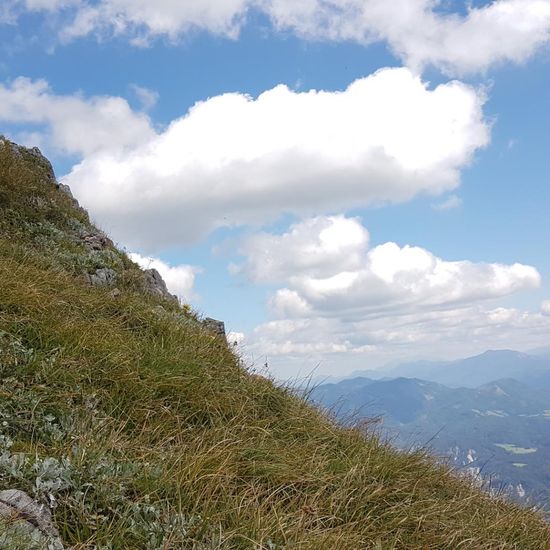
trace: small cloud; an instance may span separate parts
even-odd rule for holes
[[[510,139],[507,144],[507,148],[510,150],[514,148],[518,143],[518,140],[516,139]]]
[[[304,82],[302,78],[299,78],[295,81],[293,89],[296,91],[302,90],[304,86]]]
[[[245,340],[245,336],[244,333],[240,332],[229,332],[226,337],[227,341],[230,345],[238,346],[239,345]]]
[[[130,87],[133,92],[141,104],[143,110],[148,111],[154,107],[157,103],[159,98],[158,92],[149,89],[135,84],[131,84]]]
[[[436,203],[431,205],[432,209],[439,211],[443,211],[457,208],[463,205],[463,200],[456,195],[450,195],[447,199],[440,203]]]
[[[546,300],[542,302],[541,307],[541,311],[543,315],[550,316],[550,300]]]

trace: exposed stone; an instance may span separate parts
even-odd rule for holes
[[[107,237],[103,234],[99,233],[91,233],[83,235],[82,239],[84,243],[88,249],[93,250],[99,251],[113,245],[112,241]]]
[[[110,293],[110,296],[113,298],[118,298],[122,293],[118,288],[114,288]]]
[[[0,491],[0,520],[3,524],[0,536],[0,544],[2,548],[18,548],[32,550],[63,550],[63,545],[60,539],[58,531],[53,523],[50,511],[46,505],[38,503],[23,491],[13,489]]]
[[[64,193],[70,198],[73,200],[77,200],[74,197],[70,188],[68,185],[60,183],[59,184],[58,182],[57,187],[60,191]]]
[[[155,295],[160,296],[164,298],[177,303],[178,302],[178,298],[170,293],[167,288],[166,284],[157,270],[153,268],[144,270],[144,285],[145,291]]]
[[[111,286],[115,284],[117,279],[117,272],[110,268],[101,268],[92,273],[86,274],[86,278],[89,283],[93,286],[102,287],[107,287]]]
[[[203,321],[203,325],[209,330],[215,334],[225,337],[226,332],[225,330],[225,326],[224,322],[211,318],[205,318]]]

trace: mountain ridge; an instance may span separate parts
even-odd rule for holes
[[[425,360],[401,363],[374,370],[355,371],[345,378],[369,377],[376,379],[404,377],[413,378],[419,378],[456,387],[467,387],[474,388],[500,378],[514,378],[533,386],[540,385],[550,388],[550,358],[546,358],[512,350],[488,350],[480,354],[460,359],[444,361]]]

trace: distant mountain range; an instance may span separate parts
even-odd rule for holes
[[[544,388],[550,389],[550,357],[532,355],[510,350],[499,350],[497,351],[488,351],[480,355],[452,361],[421,361],[405,363],[376,370],[360,371],[353,373],[350,378],[365,377],[376,379],[404,377],[424,379],[453,387],[467,387],[474,388],[502,378],[513,378],[531,387]]]
[[[418,362],[373,372],[380,378],[360,376],[317,386],[311,390],[310,398],[317,403],[332,410],[341,422],[348,423],[364,418],[380,418],[379,430],[399,448],[428,447],[439,456],[448,457],[458,468],[490,480],[493,488],[505,488],[514,498],[527,503],[543,505],[550,512],[550,360],[511,351],[490,351],[481,355],[459,361],[439,362]]]

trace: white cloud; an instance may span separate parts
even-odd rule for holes
[[[237,346],[241,345],[245,340],[245,334],[241,332],[234,332],[232,331],[228,333],[226,337],[227,341],[230,345]]]
[[[25,5],[28,10],[33,11],[39,11],[43,10],[48,11],[53,11],[65,9],[69,7],[82,5],[81,0],[20,0],[20,3]]]
[[[460,207],[463,203],[462,199],[456,195],[453,194],[440,203],[435,203],[431,205],[434,210],[443,211],[453,209]]]
[[[73,22],[63,30],[63,38],[71,39],[94,32],[110,32],[116,35],[127,34],[144,38],[166,35],[173,40],[186,33],[195,29],[205,29],[212,33],[232,37],[237,37],[247,12],[255,0],[187,0],[183,1],[165,0],[106,0],[101,0],[96,3],[87,3],[79,9]]]
[[[154,138],[155,134],[146,115],[132,111],[126,100],[120,97],[100,96],[85,98],[78,94],[61,96],[54,94],[46,81],[20,77],[8,85],[0,85],[0,121],[26,125],[26,132],[30,124],[40,128],[31,134],[50,148],[58,149],[66,153],[82,155],[91,155],[103,150],[109,150],[114,155],[128,148],[133,148]]]
[[[82,0],[3,0],[0,4],[0,24],[16,24],[20,15],[26,12],[38,12],[55,13],[65,10],[69,8],[78,9],[83,6]]]
[[[241,253],[247,256],[245,263],[237,269],[256,282],[280,282],[288,285],[273,296],[271,303],[272,310],[279,318],[317,315],[356,318],[376,317],[399,314],[412,310],[448,308],[511,294],[520,290],[536,288],[540,285],[540,276],[535,268],[520,264],[506,265],[442,260],[423,248],[410,246],[401,247],[391,241],[368,250],[368,233],[358,218],[332,217],[319,217],[294,224],[284,235],[259,234],[246,240],[241,248]]]
[[[387,42],[392,50],[411,67],[420,69],[427,65],[435,65],[449,72],[460,73],[483,71],[495,63],[507,61],[520,62],[530,57],[537,49],[550,41],[550,2],[546,0],[497,0],[477,8],[471,7],[464,17],[456,13],[444,14],[435,10],[441,2],[434,0],[342,0],[315,1],[299,3],[288,0],[272,0],[269,10],[278,26],[292,29],[303,36],[318,39],[353,40],[364,42],[383,40]]]
[[[295,92],[282,85],[265,92],[255,99],[241,94],[224,94],[195,105],[186,116],[176,120],[161,134],[153,134],[145,117],[136,114],[132,121],[145,124],[145,131],[135,138],[144,143],[123,152],[106,150],[86,158],[64,179],[99,222],[119,240],[134,248],[154,250],[157,246],[192,241],[219,227],[252,224],[261,225],[278,218],[282,213],[309,214],[409,199],[421,193],[439,194],[459,186],[460,170],[471,162],[474,152],[489,142],[489,125],[484,121],[482,109],[484,97],[478,90],[458,82],[451,82],[432,89],[406,69],[383,69],[368,77],[354,81],[345,91],[327,92],[323,91]]]
[[[245,239],[239,250],[247,259],[233,270],[254,282],[287,285],[272,296],[270,304],[274,319],[257,327],[246,339],[245,352],[257,359],[266,356],[273,372],[280,376],[306,375],[319,363],[321,372],[349,371],[380,366],[388,361],[432,357],[459,357],[501,347],[517,347],[524,350],[545,344],[550,327],[550,319],[540,314],[495,306],[494,299],[521,291],[536,288],[540,285],[540,276],[535,268],[519,264],[506,265],[442,260],[423,248],[387,243],[369,248],[369,234],[358,219],[339,216],[313,218],[294,224],[282,235],[263,233]]]
[[[133,83],[130,87],[136,96],[139,102],[141,103],[143,110],[147,111],[153,108],[157,103],[160,95],[156,91],[134,84]]]
[[[278,282],[286,280],[293,275],[305,272],[318,277],[332,273],[337,265],[339,270],[344,271],[360,268],[369,240],[369,233],[356,218],[347,218],[343,216],[311,218],[292,226],[288,232],[282,235],[276,235],[261,233],[252,236],[241,243],[240,254],[247,257],[247,264],[231,267],[234,273],[243,273],[255,282]]]
[[[550,300],[546,300],[542,302],[541,307],[541,311],[543,314],[544,315],[550,316]]]
[[[33,10],[63,10],[73,20],[60,31],[65,41],[92,33],[128,36],[136,44],[142,45],[153,38],[163,35],[174,41],[197,28],[216,34],[236,38],[246,21],[248,12],[258,10],[267,15],[275,28],[292,31],[302,37],[315,40],[353,41],[364,43],[383,41],[412,68],[419,69],[427,65],[435,65],[449,72],[460,73],[483,71],[498,62],[523,62],[550,41],[550,0],[496,0],[478,7],[470,7],[465,15],[440,11],[441,0],[300,0],[188,0],[179,2],[172,0],[100,0],[96,2],[63,0],[10,0],[14,4]],[[66,10],[74,4],[77,8]]]
[[[196,275],[203,270],[195,266],[185,265],[181,265],[173,266],[159,259],[142,256],[136,253],[128,254],[132,260],[144,269],[155,269],[159,272],[166,284],[169,291],[177,296],[184,302],[188,302],[195,297],[193,289]]]

